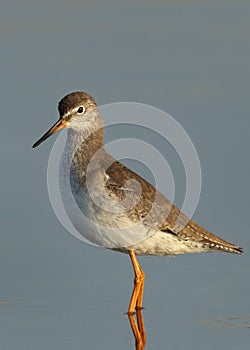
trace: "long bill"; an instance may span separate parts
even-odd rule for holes
[[[60,119],[42,136],[37,142],[36,141],[32,147],[33,148],[37,147],[39,145],[49,137],[53,134],[62,129],[63,128],[65,128],[67,123],[65,120],[61,119]]]

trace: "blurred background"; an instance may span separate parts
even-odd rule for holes
[[[82,348],[133,349],[134,342],[126,314],[133,282],[132,268],[128,256],[83,244],[67,233],[57,220],[49,202],[46,181],[47,164],[54,137],[35,150],[30,147],[57,119],[57,104],[60,98],[71,91],[84,90],[94,96],[98,104],[127,101],[145,103],[159,108],[169,113],[184,127],[194,143],[200,159],[203,179],[201,197],[193,218],[210,230],[245,248],[243,256],[220,254],[188,255],[171,258],[144,257],[138,258],[147,276],[146,284],[144,317],[148,349],[173,348],[212,349],[246,349],[249,344],[250,313],[249,202],[250,188],[249,141],[250,121],[249,115],[250,71],[250,4],[248,0],[192,1],[114,1],[46,0],[42,2],[9,0],[2,3],[0,17],[1,63],[1,126],[0,130],[1,178],[0,313],[0,349],[77,349]],[[176,188],[182,193],[185,189],[183,169],[170,151],[165,149],[173,169]]]

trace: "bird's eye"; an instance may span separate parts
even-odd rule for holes
[[[86,109],[82,106],[80,106],[77,111],[78,114],[82,114],[85,110]]]

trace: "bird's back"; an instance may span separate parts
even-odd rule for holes
[[[141,244],[147,245],[146,241],[153,237],[152,242],[158,239],[163,243],[174,245],[172,250],[170,246],[166,251],[166,254],[178,254],[197,251],[197,252],[208,251],[217,251],[233,253],[242,253],[242,248],[223,239],[210,232],[189,218],[183,213],[170,201],[152,185],[140,176],[119,162],[115,160],[112,165],[106,171],[107,177],[106,184],[106,188],[109,193],[116,196],[120,201],[125,201],[127,196],[131,196],[131,192],[136,192],[138,187],[139,192],[137,198],[138,200],[133,207],[127,210],[127,214],[132,222],[142,222],[145,227],[153,228],[155,231],[154,235],[147,237]],[[150,254],[146,248],[144,254]],[[133,183],[138,185],[133,189]],[[183,252],[183,246],[186,247]],[[161,249],[161,255],[164,255]],[[143,247],[141,252],[143,255]]]

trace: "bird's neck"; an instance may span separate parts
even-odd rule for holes
[[[70,127],[67,134],[67,143],[65,149],[67,153],[65,159],[71,167],[71,171],[76,172],[86,172],[89,163],[92,158],[97,152],[103,148],[104,144],[104,132],[103,123],[99,113],[95,113],[94,115],[90,116],[90,119],[86,121],[86,120],[76,126]]]

